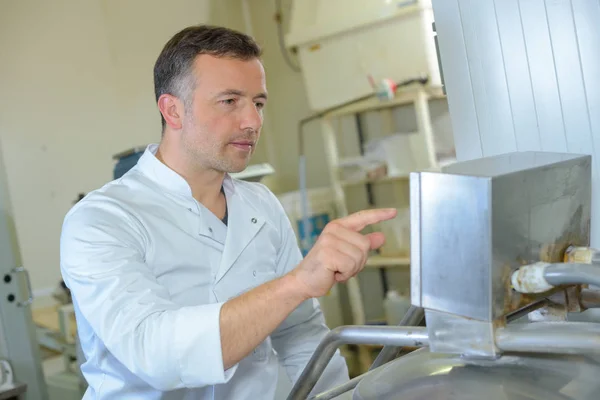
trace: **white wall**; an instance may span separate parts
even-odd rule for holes
[[[23,263],[30,271],[34,291],[41,292],[54,289],[60,280],[59,263],[59,236],[63,218],[79,192],[87,192],[100,186],[112,178],[112,155],[134,145],[141,145],[158,140],[160,136],[160,119],[154,103],[152,72],[154,61],[161,48],[171,35],[188,25],[207,22],[243,29],[243,19],[239,0],[91,0],[87,1],[73,0],[0,1],[0,139]],[[264,161],[264,154],[259,152],[256,159]]]
[[[309,107],[301,75],[293,70],[286,64],[279,47],[277,32],[277,25],[274,18],[275,14],[275,0],[247,0],[249,5],[254,36],[264,49],[264,61],[267,77],[267,85],[269,93],[269,100],[266,110],[266,118],[265,135],[270,135],[273,141],[274,155],[270,161],[275,164],[277,171],[277,180],[270,185],[275,192],[284,192],[298,189],[298,152],[297,125],[298,121],[312,113]],[[319,123],[311,123],[306,126],[306,147],[311,150],[306,154],[311,158],[307,170],[309,187],[327,186],[329,182],[323,143]],[[290,1],[282,1],[284,16],[284,31],[286,31],[289,20],[289,9]]]
[[[122,129],[125,133],[130,146],[144,144],[151,140],[158,140],[160,121],[160,116],[155,106],[153,80],[153,67],[155,60],[166,41],[175,33],[186,26],[199,23],[208,23],[225,26],[244,31],[244,24],[239,0],[178,0],[174,1],[154,0],[101,0],[111,61],[115,71],[115,83],[118,105],[126,115]],[[257,155],[262,159],[262,152]]]

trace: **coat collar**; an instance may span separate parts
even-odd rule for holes
[[[137,165],[137,169],[155,183],[173,193],[192,197],[192,192],[190,186],[183,177],[156,158],[156,153],[158,149],[158,144],[149,144],[143,154],[138,161]]]
[[[156,158],[156,153],[158,149],[158,144],[149,144],[137,163],[137,169],[157,184],[171,192],[192,198],[192,191],[187,181],[180,175],[165,164]],[[226,173],[224,181],[224,189],[233,193],[236,189],[232,178]]]
[[[244,183],[232,178],[226,173],[223,186],[227,202],[229,216],[228,221],[228,229],[221,264],[216,278],[217,282],[223,278],[264,225],[266,221],[264,213],[260,212],[254,203],[257,199],[251,197],[249,191],[239,190]],[[152,144],[147,147],[137,164],[137,169],[155,183],[172,193],[193,200],[191,188],[185,179],[173,170],[156,158],[157,144]]]

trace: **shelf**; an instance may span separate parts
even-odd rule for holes
[[[394,98],[390,100],[381,100],[377,97],[373,97],[363,101],[351,104],[324,114],[324,118],[329,118],[336,117],[374,110],[406,105],[414,102],[419,92],[423,90],[430,99],[445,98],[445,96],[441,87],[428,86],[423,88],[419,85],[413,87],[399,90]]]
[[[387,183],[396,181],[409,180],[411,174],[402,174],[404,175],[386,176],[380,178],[370,179],[367,178],[358,180],[341,180],[340,182],[343,187],[363,185],[369,183],[373,184],[382,183]]]
[[[23,383],[16,383],[9,386],[4,389],[0,389],[0,399],[2,400],[6,399],[8,400],[21,397],[19,396],[26,392],[27,388],[27,385]]]
[[[410,267],[410,257],[387,257],[379,255],[375,255],[370,257],[369,257],[365,265],[366,268],[374,268],[397,267]]]

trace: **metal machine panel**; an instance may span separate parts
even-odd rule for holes
[[[420,214],[417,220],[411,219],[411,231],[419,233],[420,249],[411,249],[411,258],[418,251],[420,260],[420,290],[412,290],[413,304],[426,308],[466,315],[484,320],[489,317],[489,310],[482,305],[489,303],[489,269],[474,267],[491,263],[491,238],[489,234],[490,215],[489,178],[433,173],[414,174],[410,179],[420,179]],[[462,248],[461,243],[470,242],[474,248]]]
[[[411,217],[411,256],[415,281],[412,288],[412,301],[414,305],[441,312],[491,322],[531,303],[536,298],[513,293],[510,286],[510,274],[522,265],[538,261],[561,262],[565,249],[571,245],[589,246],[591,190],[591,157],[567,154],[524,152],[496,156],[454,164],[439,173],[429,172],[411,174],[411,208],[416,208]]]
[[[460,161],[516,151],[546,151],[600,155],[600,92],[596,89],[600,83],[600,51],[600,3],[596,0],[432,0],[440,57],[452,120],[457,157]],[[594,156],[593,215],[600,215],[600,158]],[[591,245],[600,248],[600,224],[592,224]],[[510,108],[505,107],[508,95]],[[501,58],[498,49],[498,41],[501,47]]]
[[[31,294],[22,278],[27,271],[19,265],[19,253],[9,196],[5,181],[4,164],[2,156],[2,151],[0,148],[0,278],[1,293],[0,302],[0,358],[6,358],[13,367],[15,381],[20,384],[27,383],[27,390],[26,399],[44,400],[48,399],[47,389],[42,370],[41,359],[30,307],[30,298]]]

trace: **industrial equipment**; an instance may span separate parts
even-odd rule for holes
[[[47,389],[42,370],[40,353],[37,343],[35,329],[30,308],[33,300],[28,271],[20,262],[20,253],[14,225],[14,218],[7,188],[4,163],[0,147],[0,276],[2,277],[0,295],[0,399],[9,398],[44,400],[48,399]]]
[[[377,344],[386,346],[370,371],[342,386],[310,398],[325,400],[352,390],[354,400],[480,400],[596,400],[600,391],[600,324],[589,322],[567,322],[569,313],[577,313],[597,304],[598,293],[586,287],[600,284],[600,253],[590,248],[591,156],[557,153],[519,152],[457,163],[444,168],[441,172],[416,172],[411,174],[411,286],[412,306],[402,326],[350,326],[336,328],[323,340],[287,399],[307,399],[311,391],[336,348],[343,344]],[[422,348],[395,359],[398,348],[405,346]],[[426,327],[415,326],[421,319],[420,310],[425,311]],[[515,320],[527,315],[525,323]]]

